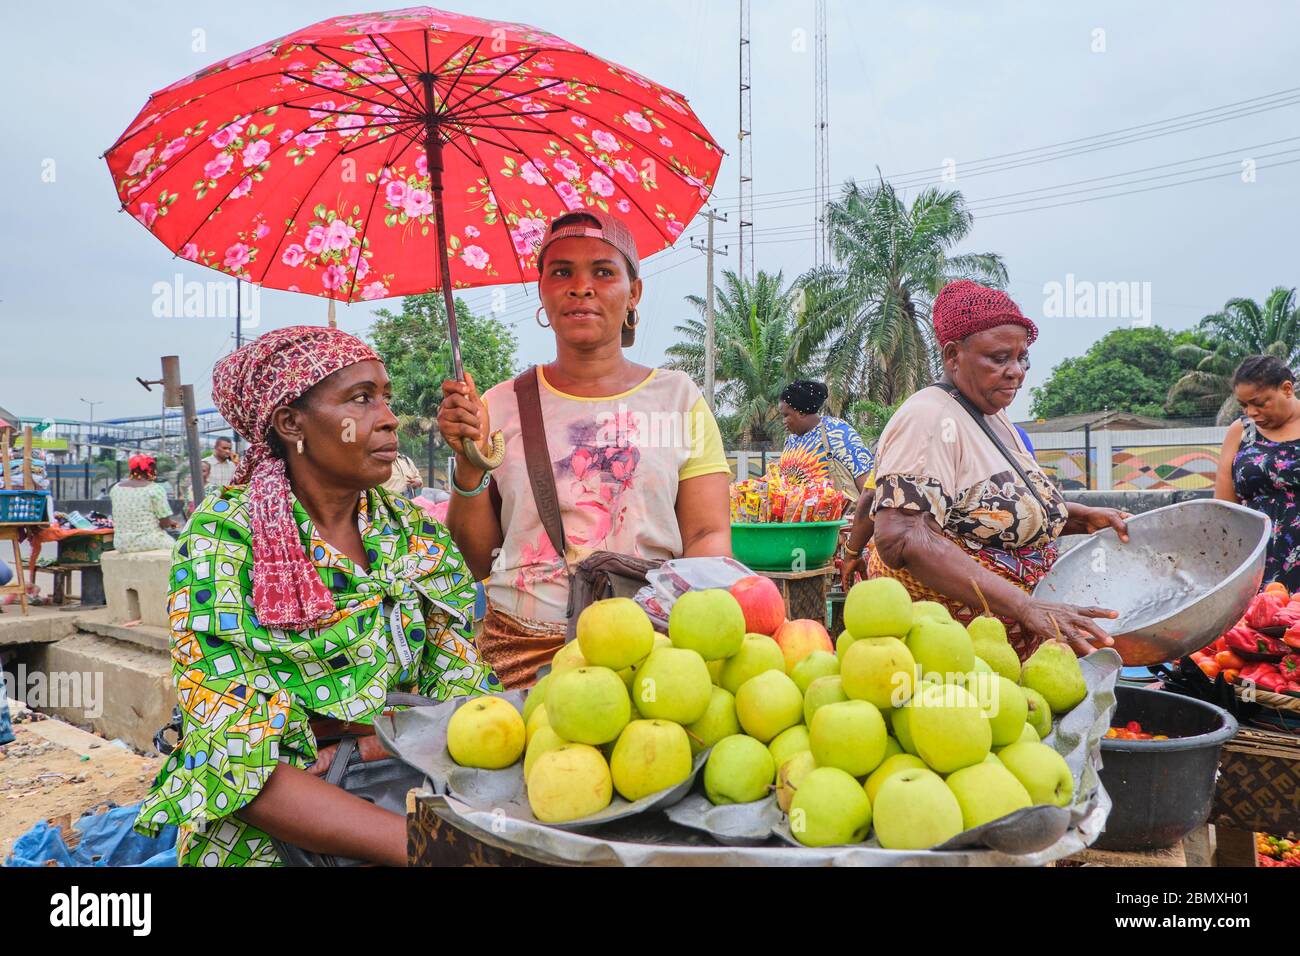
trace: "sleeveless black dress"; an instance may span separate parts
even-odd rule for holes
[[[1244,419],[1241,445],[1233,460],[1232,473],[1235,492],[1242,504],[1267,515],[1272,521],[1272,538],[1267,551],[1264,581],[1281,581],[1290,593],[1300,589],[1300,440],[1277,442],[1260,435],[1251,421]]]

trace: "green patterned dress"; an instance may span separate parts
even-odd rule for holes
[[[136,830],[152,836],[166,823],[181,827],[177,854],[181,865],[210,866],[280,865],[270,836],[233,816],[258,794],[279,761],[305,770],[315,762],[318,748],[308,720],[317,715],[367,724],[381,711],[389,690],[411,690],[439,700],[502,690],[489,666],[478,659],[470,634],[475,582],[447,531],[409,503],[378,488],[361,495],[358,523],[371,567],[369,574],[319,537],[301,504],[291,502],[304,547],[336,601],[336,613],[303,632],[263,628],[253,612],[251,531],[246,486],[230,486],[207,497],[192,516],[174,548],[169,597],[173,675],[183,716],[183,742],[167,759],[136,820]]]

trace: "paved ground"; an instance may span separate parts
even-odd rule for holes
[[[68,816],[70,825],[88,810],[109,800],[121,806],[137,802],[146,794],[159,768],[161,757],[145,757],[61,721],[29,713],[23,704],[10,700],[9,705],[14,718],[15,742],[0,747],[0,862],[10,854],[14,840],[41,820]]]

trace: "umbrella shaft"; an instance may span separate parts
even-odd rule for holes
[[[425,147],[435,214],[436,242],[439,259],[440,283],[444,299],[452,357],[454,378],[458,381],[464,381],[464,372],[459,341],[450,273],[449,256],[443,199],[443,145],[438,135],[437,126],[431,123],[426,126]]]

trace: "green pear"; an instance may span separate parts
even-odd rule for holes
[[[1006,628],[1001,620],[989,614],[984,614],[975,618],[966,626],[972,641],[987,640],[1007,644],[1008,640]]]
[[[794,794],[806,775],[816,768],[816,762],[810,751],[804,750],[789,756],[778,768],[776,778],[776,793],[778,804],[783,812],[788,813]]]
[[[860,638],[846,652],[840,667],[840,674],[844,691],[850,699],[865,700],[882,710],[900,706],[912,697],[916,663],[907,646],[896,637]]]
[[[870,831],[872,811],[870,802],[862,786],[848,773],[835,767],[819,766],[804,776],[792,798],[789,811],[790,829],[796,840],[805,845],[817,847],[861,843]]]
[[[537,731],[527,745],[525,753],[523,773],[526,782],[536,761],[542,754],[568,743],[548,726],[542,726]]]
[[[975,657],[972,643],[965,629],[955,621],[939,621],[924,619],[915,624],[907,634],[906,645],[923,675],[935,674],[940,675],[942,680],[953,680],[952,675],[963,675],[973,670]]]
[[[526,727],[525,744],[530,743],[536,733],[541,727],[550,726],[548,713],[545,704],[543,703],[533,709],[526,723]]]
[[[997,672],[982,658],[977,653],[974,661],[974,665],[971,674],[993,674]]]
[[[819,767],[837,767],[855,777],[863,777],[875,769],[884,759],[887,735],[885,723],[878,709],[867,701],[850,700],[845,702],[829,704],[818,709],[809,730],[809,746]]]
[[[595,747],[579,743],[566,743],[540,755],[535,762],[527,782],[527,796],[534,815],[542,823],[559,823],[590,816],[610,805],[613,791],[609,769],[605,759]]]
[[[932,770],[944,775],[982,761],[990,752],[992,737],[989,722],[978,700],[963,688],[949,684],[937,685],[923,685],[908,705],[907,727],[918,754]],[[900,735],[900,741],[906,749],[906,743]]]
[[[638,667],[633,682],[633,699],[640,714],[643,718],[669,720],[688,726],[704,716],[712,697],[713,684],[705,661],[696,651],[672,647],[656,648]]]
[[[803,724],[798,724],[783,731],[774,738],[769,745],[769,750],[772,754],[775,764],[779,768],[784,761],[795,754],[810,749],[809,729]]]
[[[1000,818],[1017,810],[1033,805],[1027,790],[1006,767],[999,763],[983,762],[965,767],[950,774],[944,782],[956,798],[961,809],[963,829],[970,829]]]
[[[753,738],[740,733],[722,739],[714,745],[705,766],[704,781],[706,796],[715,805],[746,803],[761,799],[768,794],[773,781],[776,768],[768,748]]]
[[[1026,699],[1028,710],[1027,722],[1037,733],[1040,740],[1045,739],[1052,730],[1052,712],[1047,702],[1040,693],[1033,689],[1021,684],[1021,689]]]
[[[811,726],[813,716],[818,708],[826,704],[839,702],[849,699],[843,690],[841,674],[816,678],[809,686],[804,696],[804,724]]]
[[[705,713],[696,721],[686,727],[690,741],[692,754],[698,754],[726,736],[742,733],[736,714],[734,696],[721,687],[714,686]]]
[[[806,694],[808,686],[816,679],[826,676],[833,676],[839,673],[840,667],[840,660],[834,653],[827,651],[813,651],[798,662],[789,674],[802,694]]]
[[[913,625],[913,605],[906,588],[899,582],[891,578],[878,578],[856,582],[850,589],[844,601],[843,613],[845,628],[857,639],[890,636],[902,638]]]
[[[843,658],[849,647],[855,642],[856,638],[847,630],[843,630],[838,636],[835,642],[836,655],[842,663]]]
[[[993,747],[1007,746],[1019,739],[1027,720],[1028,706],[1024,694],[1016,684],[1002,676],[990,674],[975,681],[970,689],[979,701],[989,722]]]
[[[1040,742],[1041,738],[1035,729],[1031,724],[1026,723],[1020,735],[1015,742]]]
[[[589,666],[559,673],[549,686],[545,705],[549,724],[555,732],[568,741],[595,746],[616,739],[631,718],[631,704],[625,684],[614,671],[604,667]]]
[[[723,667],[725,663],[725,659],[718,659],[705,662],[706,663],[712,682],[716,686],[721,686],[721,675]]]
[[[895,737],[891,735],[887,737],[886,742],[885,755],[884,759],[887,760],[892,756],[904,753],[903,749]],[[889,712],[881,711],[882,717],[886,719],[886,723],[889,724]]]
[[[917,750],[910,731],[910,702],[891,711],[889,721],[893,734],[903,751],[910,754],[917,755]]]
[[[1018,682],[1020,677],[1021,665],[1016,651],[1004,640],[999,641],[984,637],[973,639],[973,647],[977,661],[983,661],[992,670],[1002,676]]]
[[[957,798],[941,778],[931,770],[922,767],[906,769],[893,773],[879,785],[876,797],[872,801],[876,836],[882,848],[894,850],[923,850],[939,845],[956,836],[964,829],[962,811]]]
[[[653,648],[654,628],[646,612],[631,598],[616,597],[594,602],[581,612],[576,623],[576,639],[582,655],[590,664],[618,671],[633,665],[646,657]]]
[[[740,651],[745,633],[745,618],[739,602],[725,589],[715,588],[688,591],[677,598],[669,614],[668,635],[675,647],[697,651],[707,662],[730,657]]]
[[[570,641],[554,654],[552,659],[551,668],[551,674],[587,666],[588,662],[581,652],[581,648],[577,641]]]
[[[609,763],[613,786],[622,797],[631,802],[675,786],[690,777],[692,770],[692,756],[690,742],[681,725],[665,720],[634,720],[627,725],[619,736]]]
[[[947,607],[937,602],[925,600],[913,602],[913,623],[923,618],[940,621],[951,621],[952,617]]]
[[[1087,687],[1076,655],[1069,645],[1060,641],[1050,640],[1043,643],[1024,664],[1020,681],[1022,685],[1038,692],[1046,701],[1055,716],[1068,712],[1087,696]]]
[[[998,755],[1003,764],[1025,788],[1034,804],[1048,804],[1067,808],[1073,799],[1074,791],[1073,775],[1061,754],[1052,748],[1037,742],[1017,742],[1001,750]]]
[[[553,674],[548,673],[538,681],[527,693],[524,700],[522,711],[522,715],[526,725],[535,708],[544,702],[546,688]]]
[[[875,808],[879,789],[890,776],[911,769],[923,769],[929,772],[924,762],[917,756],[904,753],[888,756],[868,777],[864,785],[864,789]]]
[[[766,670],[785,670],[785,659],[780,647],[774,639],[763,634],[745,634],[741,647],[734,655],[723,662],[720,676],[719,685],[734,695],[742,684]]]
[[[740,723],[746,734],[766,744],[782,731],[800,723],[803,718],[803,697],[794,681],[782,671],[765,671],[745,682],[736,693],[736,710]]]

